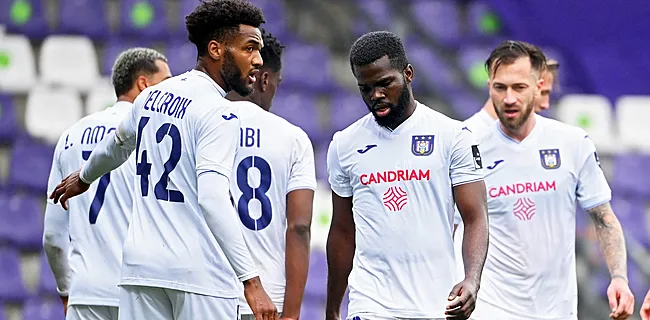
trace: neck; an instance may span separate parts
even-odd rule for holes
[[[492,119],[496,120],[498,117],[495,110],[491,100],[489,98],[485,103],[482,109],[488,113]]]
[[[231,101],[246,101],[251,102],[263,109],[264,109],[261,105],[261,100],[258,96],[257,94],[251,94],[245,97],[243,97],[234,91],[230,91],[226,96],[227,99]],[[255,88],[256,91],[259,88]]]
[[[140,93],[138,89],[137,91],[137,88],[135,88],[125,94],[118,96],[117,101],[118,102],[126,102],[133,103],[135,99],[138,95]]]
[[[532,131],[535,126],[536,122],[535,114],[531,114],[529,118],[522,126],[517,129],[512,129],[505,126],[499,121],[499,125],[502,131],[509,137],[519,142],[523,141]]]
[[[231,90],[227,85],[218,67],[219,71],[210,71],[209,65],[203,59],[203,57],[200,57],[195,68],[195,70],[202,72],[206,74],[214,81],[226,92],[230,92]]]
[[[416,108],[416,103],[412,95],[411,96],[408,105],[405,110],[403,117],[397,122],[393,125],[392,125],[388,127],[392,130],[396,130],[395,129],[409,118],[414,112]]]

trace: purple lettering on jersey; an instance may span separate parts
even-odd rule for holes
[[[152,102],[152,98],[153,94],[158,92],[158,90],[155,90],[150,92],[145,103],[143,107],[145,110],[149,110],[148,105],[151,100]]]
[[[504,186],[493,187],[488,190],[488,193],[491,198],[497,198],[502,196],[506,196],[520,194],[542,192],[553,191],[557,190],[555,181],[546,181],[542,182],[535,182],[517,183]]]

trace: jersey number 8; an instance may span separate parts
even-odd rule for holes
[[[238,165],[236,170],[237,186],[242,193],[237,202],[237,207],[239,216],[244,226],[251,230],[256,231],[262,230],[268,226],[272,219],[272,207],[270,199],[266,194],[270,188],[272,179],[270,166],[267,161],[259,157],[250,156],[243,159]],[[256,188],[251,187],[248,180],[248,170],[254,167],[260,171],[260,185]],[[261,217],[257,219],[252,218],[249,211],[249,204],[252,199],[257,199],[261,204]]]
[[[182,144],[179,130],[173,123],[165,123],[160,126],[156,132],[156,142],[161,143],[166,136],[170,136],[172,143],[171,150],[169,158],[163,166],[165,170],[154,187],[154,193],[157,200],[184,203],[184,196],[179,190],[167,190],[169,174],[174,170],[180,159],[181,155],[181,150]],[[149,121],[151,117],[141,117],[138,126],[136,142],[136,174],[140,176],[140,181],[142,196],[144,197],[148,196],[149,186],[149,177],[151,170],[151,164],[147,160],[147,150],[143,150],[140,155],[140,146],[142,138],[142,131]]]

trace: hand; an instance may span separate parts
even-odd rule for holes
[[[286,317],[283,317],[279,318],[279,320],[298,320],[298,318]]]
[[[640,315],[642,320],[650,320],[650,290],[649,290],[644,300],[640,310]]]
[[[79,178],[80,170],[77,170],[64,179],[62,181],[55,189],[50,196],[50,200],[52,198],[55,204],[59,201],[61,202],[61,206],[66,210],[68,210],[67,201],[70,198],[74,197],[83,193],[88,190],[90,185],[84,182]]]
[[[64,315],[67,315],[68,300],[68,296],[60,296],[60,298],[63,304],[64,308]]]
[[[609,305],[612,311],[609,316],[612,319],[618,320],[627,319],[632,315],[634,308],[634,297],[628,285],[627,280],[621,277],[613,277],[607,290],[607,294],[609,302]]]
[[[477,294],[478,293],[479,285],[474,281],[466,279],[465,280],[455,285],[450,293],[448,299],[450,302],[445,311],[446,319],[468,319],[471,315],[475,307]]]
[[[245,298],[253,313],[256,320],[277,320],[278,318],[277,310],[273,303],[264,290],[258,276],[244,282],[244,292]]]

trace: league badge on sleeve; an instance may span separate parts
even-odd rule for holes
[[[482,161],[478,145],[472,145],[471,147],[474,165],[474,166],[476,170],[481,169],[483,168]]]
[[[419,135],[415,136],[412,136],[412,145],[411,152],[416,156],[426,156],[430,155],[433,151],[434,147],[434,135]]]
[[[559,149],[546,149],[544,150],[539,150],[539,153],[542,166],[546,169],[555,169],[559,168],[561,164],[561,160],[560,156]]]

